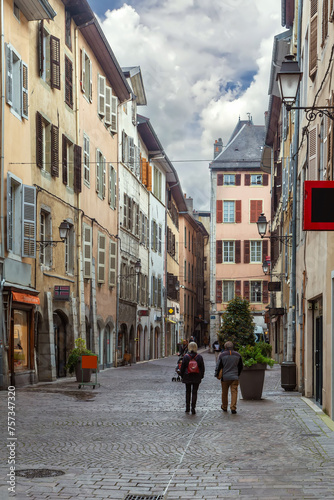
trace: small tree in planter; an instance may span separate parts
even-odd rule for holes
[[[240,346],[251,345],[255,344],[253,316],[252,316],[249,303],[246,299],[237,296],[228,303],[226,311],[222,316],[222,325],[218,334],[218,339],[222,347],[226,341],[232,341],[236,350],[238,350]]]
[[[81,358],[84,355],[96,355],[86,347],[86,342],[83,338],[79,338],[75,340],[75,348],[70,351],[66,366],[66,368],[70,374],[76,372],[77,381],[89,382],[91,375],[91,370],[87,371],[86,375],[84,372],[84,381],[82,378],[82,372],[80,364]]]
[[[240,378],[240,387],[243,399],[261,399],[264,381],[265,372],[267,365],[273,366],[274,360],[270,358],[271,350],[271,346],[264,342],[255,343],[254,327],[253,318],[248,300],[236,297],[229,302],[226,311],[222,317],[222,325],[218,335],[219,341],[222,346],[228,340],[233,342],[235,349],[239,352],[242,357],[244,368]]]

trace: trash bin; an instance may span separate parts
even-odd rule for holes
[[[282,362],[281,367],[281,387],[285,389],[287,391],[292,391],[295,389],[296,385],[296,364],[295,362],[285,361],[287,362]]]

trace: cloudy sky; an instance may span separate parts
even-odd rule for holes
[[[126,3],[118,0],[88,0],[99,19],[120,66],[141,66],[148,106],[138,108],[138,112],[149,118],[169,158],[173,163],[180,178],[183,191],[194,199],[194,209],[209,210],[209,163],[213,156],[213,142],[221,136],[225,146],[239,119],[247,119],[250,113],[255,125],[264,125],[264,114],[268,105],[268,85],[274,35],[286,31],[281,25],[281,0],[130,0]]]

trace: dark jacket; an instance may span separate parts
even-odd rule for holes
[[[181,367],[180,372],[182,379],[182,383],[200,383],[203,377],[204,377],[205,369],[203,358],[201,355],[193,352],[189,352],[184,356]],[[188,374],[188,369],[187,369],[190,359],[194,359],[195,357],[200,371],[200,373],[194,373]]]
[[[243,364],[241,355],[237,352],[232,350],[224,350],[219,356],[216,366],[215,373],[216,378],[221,368],[223,368],[223,376],[222,380],[226,381],[231,380],[238,380],[243,368]]]

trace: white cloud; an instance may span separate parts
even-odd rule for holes
[[[158,137],[179,174],[183,190],[194,199],[194,207],[198,209],[209,209],[209,162],[213,155],[213,142],[220,136],[225,144],[240,118],[246,120],[248,112],[252,115],[254,124],[264,125],[264,115],[268,102],[269,71],[272,52],[273,36],[284,30],[280,25],[280,3],[274,0],[212,0],[206,3],[196,0],[144,0],[133,3],[135,7],[124,4],[121,8],[107,12],[102,27],[121,66],[141,65],[148,103],[147,107],[138,111],[149,117]],[[203,159],[207,162],[181,163],[177,160]]]

